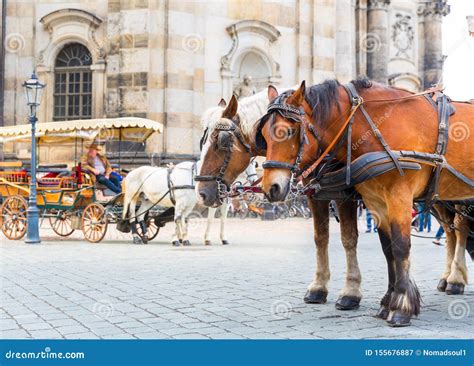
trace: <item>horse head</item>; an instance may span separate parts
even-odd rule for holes
[[[270,201],[283,201],[291,188],[292,181],[298,174],[299,170],[304,166],[317,154],[319,146],[315,133],[308,133],[309,124],[306,120],[311,119],[311,111],[305,100],[305,83],[304,80],[296,91],[289,91],[279,95],[276,89],[270,85],[268,89],[268,97],[271,102],[268,108],[267,113],[262,119],[255,135],[255,141],[259,143],[259,147],[266,150],[266,160],[263,164],[264,171],[263,184],[263,191]]]
[[[237,113],[238,105],[237,99],[233,96],[228,105],[222,99],[218,107],[212,108],[204,113],[203,122],[205,129],[201,142],[201,166],[196,179],[197,183],[196,188],[199,199],[204,205],[211,207],[218,206],[221,202],[221,197],[225,192],[222,190],[228,190],[239,174],[243,172],[249,164],[252,156],[250,146],[247,144],[240,131],[240,121]]]

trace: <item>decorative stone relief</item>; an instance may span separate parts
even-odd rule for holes
[[[281,34],[275,27],[265,22],[256,20],[242,20],[226,28],[227,32],[233,41],[230,50],[221,58],[221,74],[223,82],[222,89],[222,94],[225,99],[230,98],[234,89],[240,82],[244,75],[240,75],[240,64],[245,59],[246,55],[253,55],[262,60],[268,70],[268,77],[266,83],[270,82],[277,84],[281,78],[279,65],[274,59],[272,55],[272,43],[276,42],[278,38]],[[249,75],[257,77],[260,75]]]
[[[405,58],[411,60],[413,59],[414,43],[414,32],[412,16],[406,13],[397,12],[395,16],[395,20],[392,26],[391,36],[392,46],[392,58]]]

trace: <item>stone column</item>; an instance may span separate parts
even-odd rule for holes
[[[447,0],[434,0],[420,5],[418,12],[420,20],[423,24],[422,28],[423,30],[424,49],[422,57],[423,88],[428,88],[435,84],[441,84],[444,59],[442,52],[442,17],[450,13],[450,7],[447,3]]]
[[[376,81],[387,84],[388,80],[389,43],[389,25],[388,8],[390,4],[390,0],[368,0],[367,19],[367,34],[365,35],[365,39],[361,39],[362,47],[365,48],[367,55],[367,76]]]

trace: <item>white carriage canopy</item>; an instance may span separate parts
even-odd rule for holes
[[[123,117],[125,118],[102,119],[80,120],[40,123],[36,123],[36,136],[39,143],[52,143],[79,140],[83,140],[99,143],[104,143],[108,141],[121,141],[144,142],[154,133],[163,133],[163,124],[149,119],[134,117]],[[9,126],[0,128],[0,143],[26,141],[31,140],[31,124]]]

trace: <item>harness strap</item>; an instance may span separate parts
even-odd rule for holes
[[[176,202],[173,189],[173,184],[171,180],[171,174],[173,169],[172,168],[168,168],[167,171],[167,179],[168,191],[170,195],[170,199],[174,206],[176,203]]]
[[[303,178],[307,178],[317,167],[325,157],[329,153],[339,140],[343,134],[351,120],[357,110],[362,104],[364,100],[360,99],[357,104],[352,106],[350,113],[348,117],[337,133],[335,137],[328,146],[314,163],[301,174]]]
[[[352,93],[350,93],[350,97],[352,105],[349,115],[339,131],[337,133],[335,137],[316,161],[312,164],[301,174],[303,178],[307,178],[319,165],[325,157],[333,148],[342,136],[351,122],[351,120],[357,110],[360,108],[364,116],[367,120],[374,133],[381,143],[385,150],[393,160],[394,156],[387,144],[385,142],[378,129],[370,118],[362,104],[383,102],[398,102],[404,100],[427,95],[442,91],[443,89],[438,86],[433,87],[422,92],[402,97],[395,98],[371,100],[365,101],[358,95],[356,90],[352,83],[346,84],[346,86],[356,92],[353,94],[361,99],[353,98],[351,97]],[[394,159],[394,163],[402,176],[403,176],[403,171],[398,163]]]
[[[443,167],[452,168],[449,164],[446,163],[443,157],[447,150],[449,125],[449,118],[450,110],[448,97],[441,92],[437,92],[436,97],[436,102],[430,97],[429,99],[436,110],[438,114],[438,134],[437,143],[435,149],[435,153],[441,157],[441,161],[436,161],[436,165],[433,169],[426,191],[425,198],[425,205],[429,209],[438,198],[439,180]],[[456,174],[461,174],[456,171]]]
[[[404,173],[399,163],[394,154],[388,146],[379,130],[369,115],[363,106],[360,107],[362,113],[369,124],[375,135],[383,147],[385,151],[389,154],[401,176],[404,176]]]

